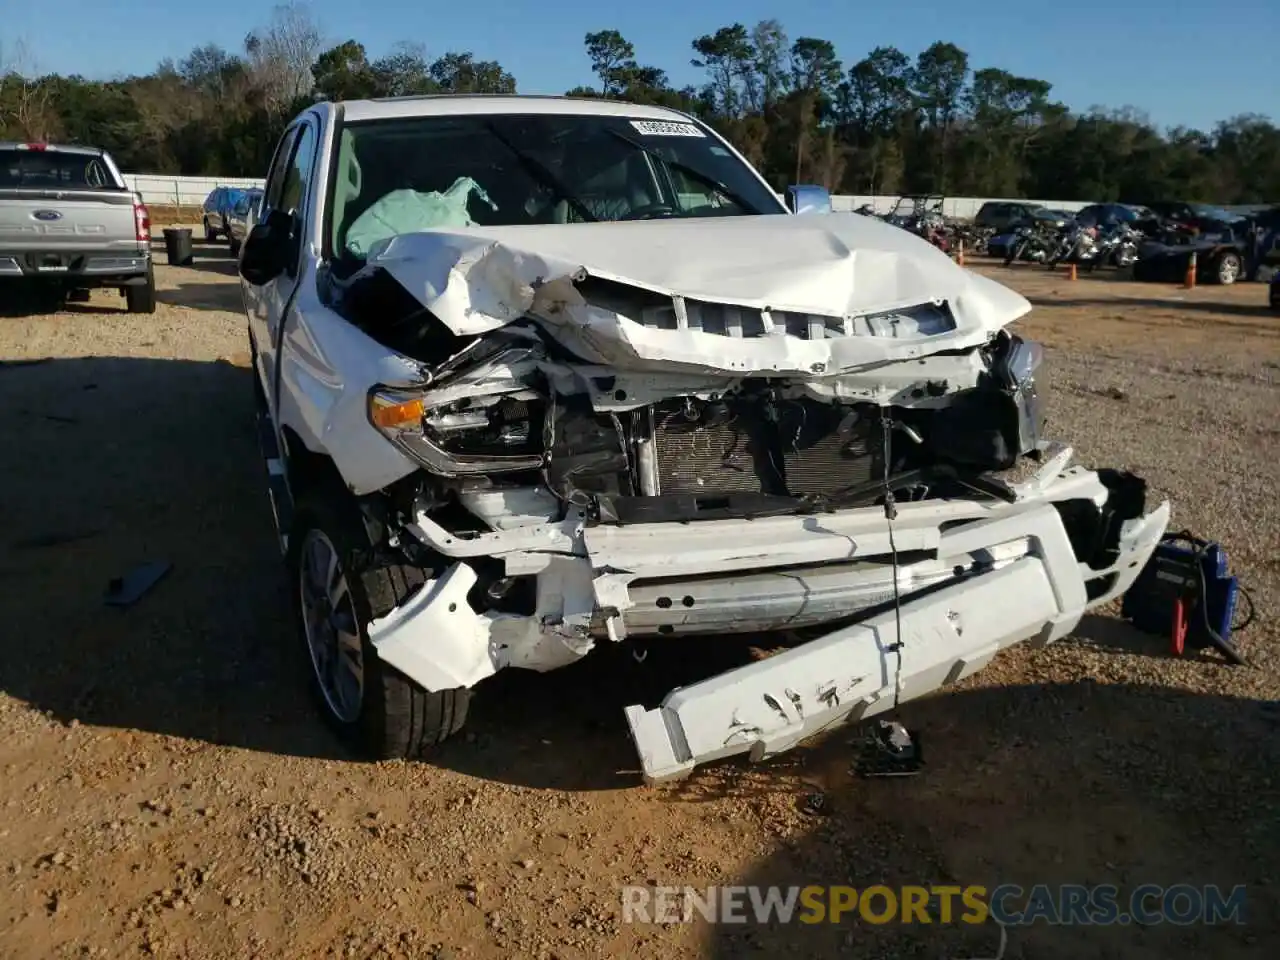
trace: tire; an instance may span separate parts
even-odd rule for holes
[[[240,255],[241,247],[241,243],[234,237],[229,238],[230,253],[233,258],[238,259]]]
[[[407,599],[426,581],[425,572],[415,567],[377,559],[354,504],[344,493],[325,494],[316,490],[300,497],[291,527],[287,557],[291,601],[295,614],[299,641],[309,677],[309,687],[327,723],[350,748],[369,759],[408,759],[422,757],[463,727],[471,694],[465,687],[431,692],[380,660],[368,636],[367,625]],[[324,550],[326,543],[335,550],[348,593],[338,601],[338,619],[353,616],[358,644],[350,643],[344,656],[334,645],[340,672],[358,646],[360,677],[358,701],[344,701],[321,681],[322,668],[310,645],[304,611],[304,563],[313,544]]]
[[[202,222],[204,239],[206,243],[213,243],[217,238],[216,232],[212,229],[207,217],[203,217]]]
[[[1220,285],[1231,285],[1240,277],[1242,265],[1240,255],[1229,251],[1222,254],[1217,260],[1214,266],[1214,282]]]
[[[126,301],[126,309],[129,314],[154,314],[156,310],[156,294],[154,268],[149,266],[145,284],[125,286],[124,290]]]

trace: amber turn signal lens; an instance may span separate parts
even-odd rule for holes
[[[420,423],[425,414],[424,402],[419,398],[400,400],[374,394],[370,399],[369,417],[373,425],[381,429],[394,429],[407,425]]]

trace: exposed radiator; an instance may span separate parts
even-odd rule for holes
[[[783,408],[781,417],[782,447],[787,492],[794,495],[833,493],[850,487],[869,483],[883,476],[883,460],[878,421],[849,409],[811,403],[796,403]]]
[[[659,493],[755,492],[799,495],[833,493],[878,479],[882,472],[878,420],[861,417],[850,409],[804,401],[782,401],[772,404],[751,400],[704,403],[675,401],[655,405],[652,414]]]
[[[766,423],[743,404],[725,402],[685,405],[683,401],[673,401],[653,407],[654,445],[660,493],[698,493],[714,491],[774,492],[778,486],[777,471],[771,460],[771,443]]]

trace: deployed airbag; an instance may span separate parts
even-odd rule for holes
[[[359,256],[368,256],[375,244],[399,235],[447,227],[465,227],[475,225],[468,212],[468,202],[472,192],[496,210],[496,206],[476,181],[469,177],[460,177],[445,191],[420,192],[412,189],[394,190],[383,196],[357,217],[347,232],[346,244],[350,251]]]

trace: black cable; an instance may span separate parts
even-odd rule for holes
[[[902,633],[901,606],[899,579],[899,560],[895,539],[893,522],[897,515],[896,503],[891,486],[891,437],[893,422],[889,415],[887,407],[881,406],[881,420],[883,455],[884,508],[887,525],[892,567],[895,626],[895,641],[892,648],[896,655],[895,683],[893,709],[897,710],[900,704],[902,685],[902,650],[904,643]]]

